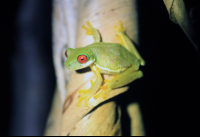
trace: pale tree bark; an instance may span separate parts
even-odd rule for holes
[[[81,106],[77,108],[77,102],[80,96],[77,90],[90,88],[90,80],[95,81],[96,78],[92,71],[88,71],[83,73],[79,73],[76,71],[68,71],[64,65],[65,58],[64,53],[67,48],[74,48],[83,47],[93,42],[92,36],[85,35],[85,30],[81,29],[81,25],[85,25],[87,21],[90,21],[93,26],[98,29],[101,35],[103,42],[118,43],[116,36],[116,32],[112,26],[118,26],[118,21],[121,20],[126,29],[126,33],[134,42],[134,44],[139,45],[138,38],[138,24],[136,0],[54,0],[53,23],[53,31],[54,43],[53,47],[54,51],[54,60],[57,78],[57,88],[54,99],[51,112],[47,124],[45,135],[83,135],[122,135],[121,126],[121,109],[112,98],[128,90],[128,87],[119,88],[112,91],[107,99],[97,98],[99,99],[90,101],[88,110],[84,109],[85,102],[82,100]],[[144,130],[142,120],[138,103],[136,102],[126,107],[131,119],[131,135],[144,135]],[[104,78],[108,79],[112,79],[113,76],[103,75]]]

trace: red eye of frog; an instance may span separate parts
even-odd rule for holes
[[[65,52],[65,56],[67,57],[67,49]]]
[[[85,55],[79,55],[78,58],[78,62],[81,63],[85,63],[87,60],[87,56]]]

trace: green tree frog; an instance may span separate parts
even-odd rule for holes
[[[142,58],[129,38],[124,33],[125,29],[123,26],[121,21],[119,21],[119,29],[115,25],[114,28],[117,32],[117,38],[119,41],[119,43],[110,43],[100,42],[100,35],[97,29],[93,27],[88,21],[87,23],[88,27],[83,25],[82,28],[86,30],[86,35],[92,35],[94,39],[94,43],[90,44],[85,47],[73,49],[69,48],[66,50],[65,55],[67,59],[65,63],[66,67],[71,70],[76,70],[88,67],[90,67],[93,72],[97,76],[96,82],[90,81],[92,86],[89,90],[79,90],[79,93],[83,95],[78,100],[77,106],[80,106],[81,101],[85,99],[85,107],[87,110],[89,101],[92,97],[96,99],[101,96],[106,99],[112,89],[124,86],[133,81],[143,76],[143,72],[138,70],[140,65],[144,66],[145,62]],[[103,82],[101,74],[105,74],[114,75],[114,77],[111,81],[105,80],[105,86],[101,86]],[[99,89],[103,89],[101,91],[97,92]]]

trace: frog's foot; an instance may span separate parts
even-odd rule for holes
[[[122,21],[119,21],[119,27],[114,26],[114,29],[117,31],[124,33],[125,29],[123,26]]]
[[[85,94],[89,92],[89,90],[79,90],[78,92],[79,94],[84,93]]]
[[[109,88],[108,85],[104,85],[106,86],[102,86],[99,88],[104,89],[98,93],[93,97],[95,100],[99,97],[102,96],[103,99],[106,99],[110,93],[112,89]]]
[[[121,21],[119,21],[119,28],[115,26],[114,25],[114,29],[118,32],[123,33],[125,32],[125,28],[123,26]],[[118,35],[120,34],[117,34],[116,37],[120,44],[126,48],[125,45],[124,40],[122,39],[123,38]]]
[[[77,103],[78,108],[79,107],[83,99],[84,101],[85,99],[85,107],[87,110],[89,101],[89,99],[93,96],[89,95],[89,91],[91,90],[87,89],[89,90],[79,90],[78,93],[80,94],[84,93],[83,94],[79,99]],[[93,82],[94,81],[90,80],[91,88],[93,86]]]
[[[97,93],[94,97],[95,100],[98,98],[102,95],[102,96],[105,100],[107,97],[107,93],[105,92],[108,88],[108,85],[110,81],[105,79],[104,78],[104,83],[107,83],[103,86],[100,86],[100,89],[103,89],[101,91]]]
[[[112,89],[108,88],[107,91],[106,89],[102,95],[102,98],[105,99],[107,98],[110,93]]]
[[[79,108],[83,99],[85,102],[85,109],[88,109],[88,106],[90,98],[93,98],[91,97],[93,96],[88,93],[84,94],[79,98],[79,99],[77,103],[77,105]]]
[[[93,98],[96,100],[98,98],[102,95],[103,96],[105,96],[106,92],[104,92],[108,89],[108,85],[104,85],[106,86],[101,86],[100,89],[103,89],[97,93]]]
[[[100,89],[103,89],[99,92],[93,97],[95,100],[102,95],[102,98],[106,99],[112,89],[111,90],[108,86],[111,81],[109,80],[104,79],[105,86],[104,84],[104,86],[100,86]],[[116,76],[113,76],[114,79]]]
[[[88,35],[92,35],[92,28],[93,28],[90,22],[88,21],[87,20],[87,24],[89,27],[84,26],[86,25],[82,25],[82,28],[86,30],[86,34]]]

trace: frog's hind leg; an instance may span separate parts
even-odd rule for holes
[[[94,98],[95,99],[102,95],[104,96],[102,97],[106,99],[112,90],[112,89],[116,88],[121,87],[128,84],[137,79],[142,77],[143,75],[142,71],[137,71],[137,69],[133,64],[132,66],[122,73],[113,78],[108,84],[109,85],[104,86],[104,87],[103,91],[100,92],[95,95]]]
[[[107,92],[108,88],[108,84],[112,81],[104,79],[105,86],[104,84],[104,86],[100,86],[100,89],[103,89],[100,91],[96,94],[95,93],[94,99],[96,99],[100,97],[101,96],[103,96],[104,99],[106,99],[105,95],[106,97],[108,90]],[[114,77],[115,77],[115,76],[114,75]]]
[[[84,25],[82,25],[82,28],[86,30],[86,34],[88,35],[92,35],[94,40],[94,43],[102,41],[101,40],[101,38],[99,33],[97,29],[93,27],[89,21],[87,21],[87,23],[88,27],[87,27]]]
[[[125,28],[123,26],[121,21],[119,21],[119,27],[114,26],[114,28],[117,32],[117,38],[119,41],[121,45],[122,45],[130,52],[134,55],[135,55],[138,60],[139,60],[141,65],[144,66],[145,64],[145,62],[138,52],[131,40],[126,36],[124,32],[125,32]]]
[[[135,70],[133,65],[132,67],[131,65],[131,67],[127,69],[127,70],[122,73],[118,75],[112,80],[111,81],[108,85],[109,88],[116,88],[121,87],[128,84],[137,79],[142,77],[143,75],[142,71],[138,70],[140,71]]]
[[[105,96],[106,92],[106,91],[108,88],[108,84],[107,84],[103,86],[100,86],[100,89],[103,89],[96,94],[95,95],[93,98],[95,99],[95,100],[101,96]]]

